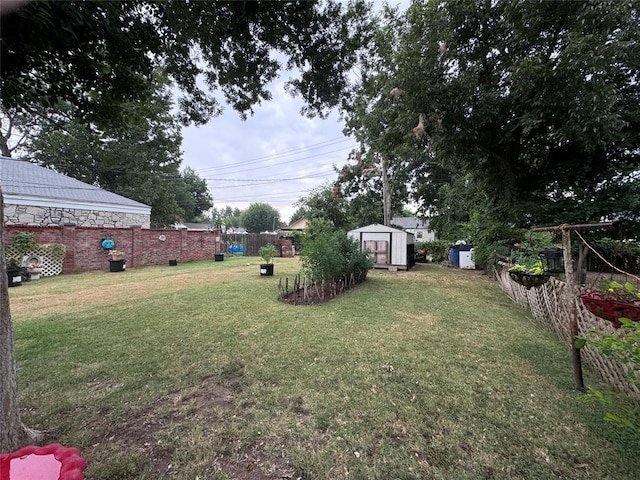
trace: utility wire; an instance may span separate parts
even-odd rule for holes
[[[352,141],[352,139],[345,137],[341,137],[334,139],[332,139],[291,150],[271,155],[267,155],[240,162],[235,162],[234,164],[220,167],[205,167],[194,171],[201,172],[225,168],[231,168],[239,166],[251,165],[256,163],[260,163],[264,161],[286,157],[313,150],[316,150],[348,141]]]

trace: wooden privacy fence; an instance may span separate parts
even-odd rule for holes
[[[274,234],[224,234],[221,236],[222,244],[222,251],[227,254],[253,256],[259,256],[259,248],[268,244],[278,244],[278,235]]]
[[[530,311],[533,318],[546,328],[554,332],[567,346],[572,347],[572,338],[570,324],[572,315],[577,314],[578,318],[578,329],[580,336],[584,336],[591,330],[596,330],[603,333],[612,333],[616,331],[609,322],[594,315],[587,310],[577,295],[583,292],[569,291],[567,284],[553,277],[545,284],[537,288],[527,289],[510,278],[507,267],[503,266],[496,271],[496,278],[501,289],[519,306]],[[614,362],[602,353],[600,349],[587,345],[581,349],[582,358],[585,362],[600,378],[618,391],[640,398],[640,390],[626,379],[633,374],[627,366]],[[568,360],[567,365],[568,372],[571,367]]]

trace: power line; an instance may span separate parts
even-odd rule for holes
[[[353,147],[344,147],[339,149],[308,156],[291,160],[287,160],[282,162],[273,163],[268,165],[260,166],[247,169],[234,170],[229,172],[224,172],[224,174],[228,174],[241,173],[252,171],[260,169],[273,167],[279,165],[298,162],[318,157],[350,149]],[[216,174],[221,170],[226,170],[237,166],[237,164],[233,164],[235,165],[230,165],[218,167],[211,167],[212,169],[216,168]],[[206,179],[208,177],[200,177]]]
[[[272,160],[286,157],[309,151],[316,150],[348,141],[352,141],[352,139],[345,137],[337,137],[339,138],[332,139],[287,151],[259,157],[240,162],[236,162],[232,165],[228,165],[219,167],[205,167],[193,171],[200,172],[219,169],[233,168],[239,166],[251,165],[256,163],[260,163],[267,160]]]

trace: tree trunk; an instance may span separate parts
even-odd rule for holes
[[[578,250],[577,273],[577,283],[584,286],[587,282],[586,269],[585,265],[587,260],[588,250],[587,246],[581,243],[580,242]]]
[[[2,191],[0,187],[0,212],[2,216],[0,223],[0,452],[11,452],[38,440],[39,434],[23,425],[20,418],[16,378],[16,371],[12,324],[8,292],[8,281],[4,251],[4,205]]]
[[[388,165],[385,157],[383,157],[381,163],[383,186],[383,224],[386,226],[390,226],[391,218],[391,196],[390,189],[389,180],[387,172]]]

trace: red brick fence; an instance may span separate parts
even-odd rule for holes
[[[69,273],[96,270],[105,270],[109,268],[108,257],[109,253],[101,245],[104,239],[111,239],[116,245],[116,249],[124,252],[128,268],[148,265],[167,264],[174,259],[180,262],[213,259],[215,253],[221,253],[221,231],[176,230],[170,229],[111,228],[66,226],[46,226],[4,225],[4,241],[10,243],[18,232],[31,232],[37,243],[63,243],[66,247],[66,253],[63,265],[63,273]]]

